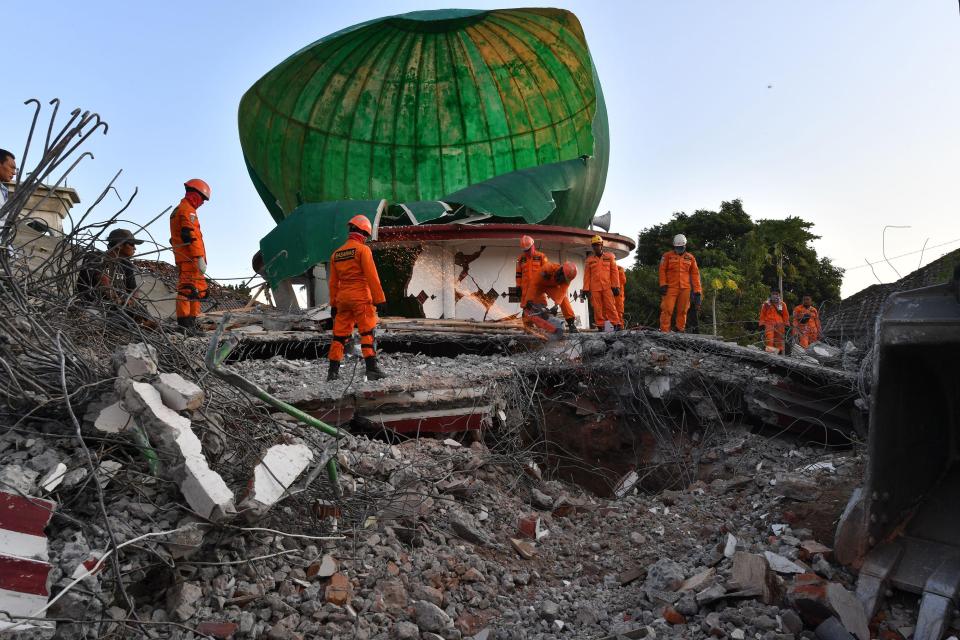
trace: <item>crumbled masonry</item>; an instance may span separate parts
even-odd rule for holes
[[[0,476],[7,491],[51,499],[58,504],[48,529],[50,595],[63,594],[43,615],[56,620],[55,637],[237,638],[518,639],[637,637],[812,639],[814,629],[829,624],[860,639],[865,619],[854,604],[855,574],[832,560],[833,525],[862,471],[864,452],[857,442],[864,417],[850,371],[801,358],[782,358],[703,337],[636,332],[583,334],[543,347],[494,336],[489,352],[479,337],[466,336],[461,354],[423,330],[409,351],[403,331],[379,336],[387,380],[366,382],[362,359],[347,355],[339,382],[325,384],[325,360],[300,348],[306,340],[322,351],[324,338],[311,331],[243,331],[238,359],[226,365],[274,395],[354,435],[340,442],[198,373],[205,340],[179,338],[176,349],[192,358],[175,366],[161,346],[140,344],[102,355],[118,372],[84,410],[82,428],[98,474],[90,478],[85,454],[66,420],[0,432]],[[916,612],[890,603],[868,633],[902,634]],[[339,463],[338,488],[332,486],[324,468],[331,457]],[[120,558],[125,596],[119,592],[110,560]],[[412,415],[421,430],[398,435]],[[816,431],[803,418],[813,410],[820,418]],[[98,506],[97,482],[102,482],[106,516]],[[157,458],[153,475],[148,450]]]

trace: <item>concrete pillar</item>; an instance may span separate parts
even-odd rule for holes
[[[272,288],[271,290],[276,307],[282,311],[298,311],[300,308],[291,280],[283,280],[276,288]]]
[[[31,195],[23,209],[23,213],[26,219],[39,220],[47,224],[48,228],[56,233],[63,233],[63,220],[74,205],[81,201],[75,189],[61,186],[54,189],[47,185],[39,185]],[[12,198],[16,189],[14,183],[6,183]]]
[[[329,287],[327,275],[326,263],[322,263],[316,265],[307,271],[308,281],[307,290],[308,306],[314,308],[329,303]]]

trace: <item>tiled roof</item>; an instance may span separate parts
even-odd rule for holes
[[[948,282],[954,269],[960,262],[960,250],[955,250],[892,283],[873,285],[843,300],[832,308],[828,307],[823,310],[823,332],[826,337],[837,340],[852,340],[856,342],[868,341],[873,334],[876,319],[886,298],[893,292],[918,288]]]

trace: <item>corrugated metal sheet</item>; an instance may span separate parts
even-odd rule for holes
[[[512,9],[489,11],[444,10],[419,12],[384,18],[351,27],[303,48],[265,75],[242,98],[239,115],[241,143],[250,176],[277,222],[302,203],[386,199],[392,203],[444,200],[508,219],[584,227],[594,215],[605,184],[609,152],[607,116],[600,86],[579,21],[571,12],[557,9]]]

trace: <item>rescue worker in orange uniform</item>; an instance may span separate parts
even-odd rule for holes
[[[522,252],[516,262],[516,285],[520,290],[520,304],[521,310],[525,308],[534,285],[539,279],[541,269],[549,262],[544,254],[536,249],[534,239],[528,235],[523,235],[520,240]]]
[[[620,320],[615,300],[621,293],[619,286],[619,274],[615,258],[612,253],[605,253],[602,237],[595,235],[591,240],[593,254],[586,259],[583,289],[593,309],[594,323],[602,332],[605,328],[605,323],[610,322],[615,329],[619,328]]]
[[[541,270],[540,276],[533,285],[528,301],[545,307],[547,303],[547,296],[558,305],[567,324],[568,333],[578,333],[575,321],[575,314],[568,298],[568,290],[571,283],[577,274],[577,266],[571,262],[567,261],[562,264],[548,262]]]
[[[789,314],[786,304],[782,301],[779,289],[771,288],[770,296],[762,305],[760,310],[759,323],[765,334],[765,350],[770,353],[784,354],[785,350],[785,331],[790,322]]]
[[[692,303],[698,307],[703,296],[699,270],[695,257],[686,251],[687,238],[682,234],[677,234],[673,240],[673,250],[663,254],[659,264],[659,284],[661,296],[660,331],[670,332],[673,319],[676,312],[676,327],[678,332],[684,332],[686,327],[687,313]]]
[[[621,329],[625,326],[624,312],[625,306],[625,294],[626,276],[625,269],[621,266],[618,265],[620,295],[615,298],[616,305],[619,317],[618,328]]]
[[[184,183],[185,196],[171,214],[170,218],[171,244],[179,274],[176,305],[177,323],[189,334],[196,335],[200,333],[196,324],[197,318],[200,314],[201,301],[207,296],[207,286],[205,275],[207,268],[207,258],[202,234],[197,215],[197,209],[210,199],[211,189],[205,181],[198,179],[191,179]]]
[[[345,346],[356,325],[360,334],[361,350],[366,366],[366,376],[368,380],[378,380],[386,377],[386,373],[380,368],[377,360],[373,334],[378,319],[376,309],[386,302],[372,254],[366,243],[372,232],[372,226],[368,218],[362,215],[356,215],[348,222],[348,240],[331,255],[329,273],[329,288],[331,312],[334,321],[333,336],[328,356],[329,360],[328,381],[338,380],[340,363],[343,358]]]
[[[795,307],[793,311],[793,322],[794,330],[799,345],[804,348],[820,339],[822,329],[821,326],[818,309],[814,306],[810,295],[804,295],[802,299],[802,304]]]

